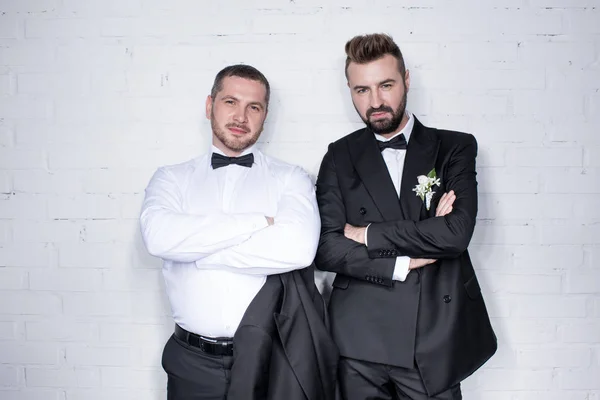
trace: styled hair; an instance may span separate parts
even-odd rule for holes
[[[347,42],[345,46],[345,51],[347,56],[345,66],[345,74],[348,79],[348,68],[350,63],[365,64],[379,59],[388,54],[393,56],[398,62],[399,71],[404,79],[406,70],[404,60],[401,52],[398,46],[389,35],[385,34],[378,33],[374,34],[360,35],[354,37]]]
[[[228,66],[219,71],[215,78],[211,91],[211,96],[214,100],[218,92],[222,90],[223,80],[228,77],[238,77],[259,82],[265,86],[266,92],[265,100],[268,107],[270,96],[270,84],[264,75],[259,70],[249,65],[237,64]]]

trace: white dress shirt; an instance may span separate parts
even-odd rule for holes
[[[181,164],[159,168],[148,185],[140,219],[143,239],[150,253],[164,260],[163,273],[175,323],[188,331],[208,337],[233,337],[246,309],[265,282],[267,275],[287,272],[305,267],[312,263],[317,249],[320,229],[320,220],[312,180],[302,169],[269,157],[254,148],[248,148],[243,154],[254,153],[254,163],[251,168],[235,165],[215,169],[211,167],[211,153]],[[274,224],[269,226],[265,216],[274,217]],[[223,153],[213,146],[212,152]]]
[[[400,197],[400,191],[405,158],[406,154],[406,150],[387,148],[382,151],[382,155],[397,193]],[[409,266],[410,258],[406,256],[396,257],[396,261],[392,280],[404,281],[410,271]],[[407,112],[408,120],[404,128],[388,139],[378,134],[374,134],[377,140],[383,142],[388,141],[403,133],[408,144],[414,124],[414,118],[412,114]],[[365,243],[368,247],[368,226],[365,232]]]

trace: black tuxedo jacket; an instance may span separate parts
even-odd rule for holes
[[[373,362],[410,368],[417,364],[429,396],[435,395],[458,383],[479,368],[496,351],[497,343],[467,250],[475,225],[477,209],[477,188],[475,164],[477,144],[473,135],[427,128],[416,119],[407,148],[399,199],[373,133],[367,129],[358,130],[331,144],[322,162],[317,181],[317,197],[321,215],[322,229],[316,264],[319,269],[337,273],[329,305],[333,335],[342,356]],[[435,263],[410,272],[405,282],[392,281],[396,256],[438,259]],[[429,211],[412,189],[417,185],[417,176],[426,174],[434,168],[442,186],[436,188]],[[367,239],[368,247],[343,237],[345,223],[357,226],[369,226]],[[441,195],[453,189],[457,197],[451,213],[444,217],[435,217],[435,209]]]
[[[234,336],[234,358],[227,400],[332,400],[336,398],[337,388],[337,366],[339,353],[329,331],[328,318],[323,300],[314,282],[314,266],[305,269],[277,275],[271,275],[249,306]]]

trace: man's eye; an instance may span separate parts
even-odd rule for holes
[[[383,87],[381,88],[388,89],[389,89],[393,86],[390,84],[385,84],[381,86]]]

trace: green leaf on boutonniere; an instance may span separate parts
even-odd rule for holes
[[[428,178],[434,178],[435,180],[436,176],[436,173],[435,168],[431,170],[427,175]]]

